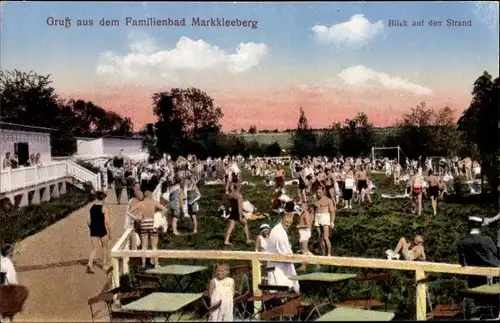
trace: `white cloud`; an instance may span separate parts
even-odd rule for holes
[[[109,51],[101,54],[97,68],[97,73],[102,75],[113,74],[128,78],[135,77],[153,72],[157,72],[164,77],[173,75],[182,70],[201,71],[211,69],[223,69],[234,73],[243,72],[262,63],[268,51],[268,47],[262,43],[240,43],[234,53],[229,53],[215,45],[211,45],[202,40],[195,40],[185,37],[181,37],[173,49],[160,49],[152,38],[143,35],[131,34],[130,52],[124,55],[120,55]]]
[[[396,76],[391,76],[387,74],[373,70],[362,65],[350,67],[341,72],[337,75],[344,83],[350,86],[354,86],[359,88],[380,87],[396,91],[401,91],[413,93],[417,95],[433,95],[432,89],[426,87]]]
[[[499,21],[499,3],[495,1],[474,1],[475,7],[473,11],[477,18],[481,20],[485,24],[486,24],[491,31],[498,33]]]
[[[322,25],[315,25],[312,29],[313,33],[317,40],[328,43],[332,43],[339,47],[350,47],[354,48],[361,47],[369,43],[374,38],[382,32],[384,28],[383,22],[381,20],[372,23],[362,14],[355,14],[348,21],[333,25],[329,27]]]

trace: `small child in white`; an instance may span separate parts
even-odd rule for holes
[[[216,268],[216,277],[211,280],[209,284],[208,290],[210,297],[210,306],[214,306],[219,302],[221,302],[221,306],[210,314],[209,321],[212,322],[233,322],[233,300],[235,292],[235,284],[233,279],[229,277],[230,269],[228,264],[218,264]]]

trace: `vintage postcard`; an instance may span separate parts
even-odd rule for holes
[[[499,4],[495,1],[428,2],[50,2],[0,2],[0,299],[0,322],[152,320],[202,321],[291,320],[417,320],[451,318],[498,319],[500,212]],[[277,301],[261,302],[263,294]]]

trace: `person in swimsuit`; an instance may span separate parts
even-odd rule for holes
[[[344,185],[343,194],[343,199],[345,203],[344,209],[348,209],[346,208],[352,209],[352,199],[353,195],[354,183],[355,181],[353,172],[350,169],[346,174],[344,178],[343,187]]]
[[[428,177],[427,179],[429,186],[428,191],[429,189],[429,194],[433,211],[433,214],[436,215],[437,213],[437,202],[439,195],[440,190],[439,187],[440,183],[440,179],[436,176],[434,174],[433,170],[429,169],[428,173]]]
[[[299,241],[302,253],[305,255],[312,255],[308,247],[309,240],[311,236],[311,231],[313,223],[313,218],[309,211],[309,205],[305,202],[301,202],[301,213],[299,219],[299,224],[297,225],[299,236]]]
[[[317,200],[314,204],[314,224],[318,229],[319,236],[321,237],[320,244],[322,254],[327,256],[331,256],[331,243],[329,238],[330,236],[330,229],[334,229],[335,215],[335,208],[332,200],[325,196],[325,190],[323,186],[319,186],[317,189]]]
[[[247,221],[243,214],[243,196],[241,192],[241,184],[236,182],[233,186],[233,190],[229,197],[229,204],[231,208],[229,218],[229,224],[226,232],[224,244],[227,245],[231,245],[230,241],[231,235],[235,227],[236,222],[240,223],[243,227],[247,245],[253,243],[253,240],[250,239],[250,235]]]
[[[152,199],[152,191],[146,191],[144,194],[144,200],[138,203],[134,206],[130,208],[130,212],[138,211],[141,217],[141,241],[142,239],[141,247],[143,250],[147,250],[149,245],[149,239],[151,241],[152,250],[157,250],[158,240],[158,230],[154,226],[154,215],[157,210],[163,211],[167,211],[167,208],[158,202]],[[144,268],[146,265],[146,257],[142,257],[142,264]],[[154,261],[152,258],[150,264],[155,265]],[[156,263],[157,267],[159,265]]]
[[[305,175],[305,168],[298,166],[297,169],[299,173],[299,179],[298,177],[299,182],[298,187],[298,192],[299,198],[301,202],[307,202],[306,190],[307,186],[307,182],[308,182]]]
[[[336,204],[335,197],[335,191],[334,186],[335,181],[334,174],[331,168],[328,168],[326,172],[326,177],[324,182],[325,184],[325,188],[327,196],[328,197]]]
[[[285,184],[284,176],[284,172],[279,164],[276,167],[275,180],[277,189],[278,188],[283,189]]]
[[[369,188],[367,180],[367,173],[366,169],[364,165],[360,165],[358,170],[356,174],[357,180],[357,188],[361,198],[362,203],[364,200],[365,194],[367,198],[369,203],[371,203],[371,197]]]
[[[319,186],[325,186],[326,175],[323,169],[319,164],[317,168],[318,169],[315,179],[311,187],[311,190],[313,194],[314,199],[315,201],[317,196],[316,191]]]
[[[97,250],[100,244],[102,250],[103,266],[103,270],[107,271],[110,267],[108,263],[108,245],[111,238],[111,226],[109,209],[105,204],[106,194],[100,191],[96,193],[97,201],[91,206],[87,222],[89,228],[92,246],[92,250],[89,257],[87,267],[87,273],[94,274],[94,260],[97,254]]]
[[[136,212],[130,212],[130,209],[136,205],[144,199],[144,194],[140,190],[136,190],[133,197],[129,200],[125,214],[125,218],[124,225],[125,230],[131,228],[135,229],[135,221],[140,221],[140,216],[137,209]],[[136,239],[137,232],[131,236],[130,242],[130,246],[131,250],[136,250],[138,245],[140,244],[140,239]]]
[[[418,169],[415,169],[414,174],[411,179],[410,184],[412,191],[412,199],[414,203],[416,198],[417,207],[418,213],[418,215],[420,215],[422,211],[422,204],[423,182],[423,178]],[[415,213],[415,210],[413,210],[413,213]]]
[[[393,172],[393,176],[394,184],[396,187],[399,183],[401,176],[401,172],[402,168],[398,161],[394,161]]]
[[[198,202],[201,198],[201,192],[197,186],[195,176],[189,176],[189,181],[187,185],[187,193],[188,213],[192,220],[193,224],[193,233],[197,233],[197,227],[198,229],[197,220],[197,215],[199,211],[199,204]]]
[[[173,181],[171,182],[166,194],[164,195],[167,196],[168,194],[168,204],[172,218],[172,230],[174,235],[179,235],[178,228],[178,221],[181,214],[181,210],[184,203],[185,196],[184,195],[184,191],[181,186],[182,181],[180,176],[176,174]]]
[[[386,253],[388,259],[400,259],[400,251],[406,261],[425,261],[426,258],[423,244],[424,242],[423,237],[417,234],[414,239],[414,245],[412,248],[411,245],[404,237],[399,240],[397,245],[394,250],[388,249]]]

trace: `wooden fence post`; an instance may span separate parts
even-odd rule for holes
[[[416,290],[416,321],[426,321],[427,311],[426,297],[427,289],[427,283],[425,274],[424,269],[420,268],[415,270]]]
[[[262,280],[261,275],[261,264],[259,260],[254,258],[253,258],[251,262],[252,266],[252,281],[253,297],[257,297],[261,296],[261,292],[259,288],[259,283],[260,285]],[[261,301],[254,301],[253,303],[254,309],[253,311],[256,317],[256,319],[260,320],[260,315],[256,315],[260,311],[261,305]]]
[[[124,256],[123,259],[123,274],[125,275],[129,274],[129,258],[128,256]]]

